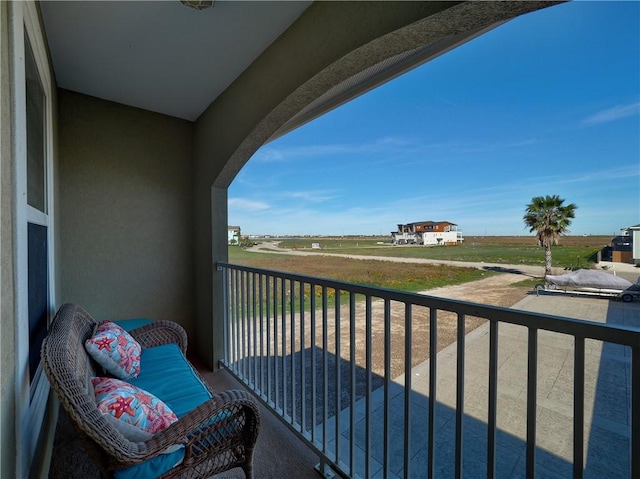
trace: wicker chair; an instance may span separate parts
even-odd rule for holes
[[[181,463],[163,475],[161,479],[176,478],[204,478],[235,467],[241,467],[248,479],[253,477],[252,466],[253,452],[259,425],[259,411],[255,401],[245,391],[229,391],[213,393],[213,397],[146,442],[130,442],[106,420],[97,408],[90,379],[100,368],[87,353],[84,347],[84,341],[93,334],[97,322],[78,305],[65,304],[57,313],[42,347],[42,362],[51,385],[67,413],[85,448],[100,470],[103,477],[112,478],[114,470],[137,464],[161,454],[167,447],[180,443],[185,444],[185,456]],[[155,321],[148,325],[133,330],[129,333],[145,348],[176,342],[184,353],[187,345],[186,334],[180,326],[170,321]],[[226,420],[222,421],[211,420],[221,413]]]

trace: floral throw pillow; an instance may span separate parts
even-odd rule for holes
[[[132,336],[121,327],[114,323],[109,321],[103,321],[98,326],[93,336],[85,341],[85,347],[88,353],[102,366],[110,373],[114,376],[121,379],[129,379],[136,378],[140,372],[141,346]]]
[[[154,434],[166,428],[178,420],[172,410],[162,401],[150,393],[126,382],[115,378],[93,377],[92,382],[98,408],[109,422],[127,438],[132,441],[147,441]]]

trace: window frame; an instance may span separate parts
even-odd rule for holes
[[[55,311],[56,286],[55,281],[55,240],[54,228],[55,222],[53,122],[53,103],[54,85],[49,63],[48,52],[37,6],[33,1],[11,2],[10,12],[12,52],[13,128],[13,153],[15,168],[15,230],[14,234],[16,263],[15,276],[15,306],[16,310],[15,337],[16,353],[15,357],[16,375],[16,436],[17,458],[16,469],[17,477],[28,477],[35,462],[48,404],[50,387],[40,364],[33,378],[29,375],[29,364],[28,255],[28,224],[33,223],[47,228],[48,306],[47,328]],[[27,203],[27,138],[26,85],[26,61],[27,37],[31,48],[44,95],[44,126],[45,212],[40,211]]]

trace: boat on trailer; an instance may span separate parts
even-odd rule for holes
[[[558,293],[565,293],[577,295],[587,295],[612,298],[621,300],[625,302],[629,302],[635,299],[640,299],[640,278],[635,284],[626,279],[609,272],[597,270],[580,269],[563,275],[545,275],[545,283],[536,285],[536,289],[537,293],[543,292]]]

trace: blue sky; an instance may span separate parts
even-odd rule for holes
[[[522,219],[527,204],[534,196],[557,195],[578,206],[570,234],[617,234],[621,228],[640,223],[640,1],[583,1],[563,4],[522,16],[354,100],[279,139],[260,148],[229,187],[229,224],[240,225],[243,234],[316,235],[388,234],[397,224],[429,220],[454,222],[465,235],[528,235]]]

